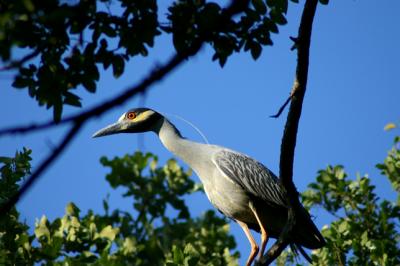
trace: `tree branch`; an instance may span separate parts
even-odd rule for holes
[[[177,54],[170,59],[164,66],[156,68],[145,78],[137,85],[129,88],[115,97],[78,114],[67,117],[58,122],[50,121],[39,124],[32,124],[28,126],[23,126],[8,128],[0,130],[0,135],[22,133],[26,133],[49,128],[62,124],[71,123],[75,124],[61,143],[47,158],[27,180],[16,194],[12,196],[9,200],[0,206],[0,216],[4,214],[12,208],[18,201],[40,177],[41,175],[59,155],[73,138],[82,126],[91,118],[101,115],[115,107],[122,104],[136,95],[144,93],[155,83],[161,80],[175,69],[189,57],[198,53],[205,40],[199,39],[193,43],[191,47],[186,51]],[[215,26],[219,27],[228,19],[238,13],[243,11],[249,4],[249,0],[232,0],[230,4],[224,9],[221,15],[221,21]]]
[[[308,75],[310,42],[312,30],[312,26],[318,2],[318,0],[306,0],[303,11],[299,28],[297,43],[297,65],[295,78],[291,93],[291,102],[282,140],[280,159],[280,181],[286,190],[288,195],[287,202],[289,207],[288,212],[288,220],[277,241],[260,260],[261,265],[268,265],[279,256],[282,251],[290,242],[291,232],[296,222],[296,211],[301,205],[299,199],[297,190],[293,182],[293,172],[294,154],[296,143],[298,127],[301,114],[303,101],[306,90]]]
[[[82,121],[83,123],[90,118],[101,115],[112,108],[123,103],[138,94],[144,93],[150,86],[159,81],[184,61],[186,57],[182,55],[175,55],[163,66],[155,69],[137,85],[129,88],[113,98],[97,105],[85,111],[66,117],[58,122],[58,123],[51,120],[42,123],[6,128],[0,130],[0,135],[29,133],[35,131],[51,128],[59,125],[77,121]],[[196,49],[199,50],[201,46]]]
[[[34,58],[40,54],[40,49],[35,49],[37,50],[34,50],[30,53],[26,55],[22,58],[19,60],[13,61],[8,64],[8,65],[1,67],[0,66],[0,71],[7,71],[12,69],[21,67],[24,63]]]

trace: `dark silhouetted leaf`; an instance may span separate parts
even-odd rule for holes
[[[251,54],[254,60],[259,59],[257,58],[261,55],[262,49],[261,45],[259,43],[253,42],[250,49],[251,49]]]

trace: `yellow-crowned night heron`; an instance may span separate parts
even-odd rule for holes
[[[269,237],[277,238],[284,226],[287,219],[287,213],[286,194],[279,184],[279,180],[272,172],[259,162],[243,154],[220,146],[198,143],[183,138],[174,125],[162,115],[155,111],[147,108],[137,108],[130,110],[122,115],[117,122],[95,133],[92,137],[99,137],[119,133],[137,133],[151,131],[156,133],[165,147],[188,164],[197,174],[203,183],[206,194],[213,205],[222,213],[237,222],[244,231],[251,244],[251,252],[246,265],[251,265],[259,249],[248,228],[261,232],[261,245],[260,256],[262,255]],[[304,256],[309,259],[301,246],[312,249],[321,248],[325,243],[324,239],[312,221],[307,211],[303,208],[297,216],[297,223],[293,232],[291,246],[299,249]]]

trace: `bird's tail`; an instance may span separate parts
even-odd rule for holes
[[[317,249],[321,248],[326,245],[326,241],[312,220],[309,214],[306,209],[302,208],[297,214],[303,217],[299,217],[298,221],[299,221],[295,228],[294,242],[298,247],[298,249],[303,256],[304,250],[300,247],[304,247],[310,249]]]
[[[301,245],[295,244],[290,244],[290,247],[294,254],[297,256],[298,256],[300,252],[302,256],[311,264],[312,264],[312,259],[310,257],[302,247]]]

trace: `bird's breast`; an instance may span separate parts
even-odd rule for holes
[[[238,185],[234,183],[230,180],[220,174],[220,173],[217,169],[211,178],[201,178],[204,184],[204,189],[211,203],[225,215],[233,219],[238,220],[249,223],[255,223],[256,221],[254,215],[249,207],[250,199],[244,190]]]

